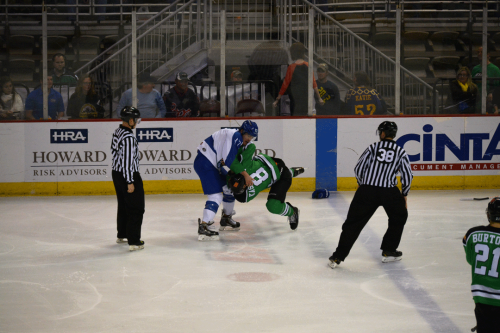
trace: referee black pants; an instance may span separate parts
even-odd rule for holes
[[[381,249],[387,251],[394,251],[398,248],[406,221],[408,216],[404,198],[398,187],[387,188],[365,185],[361,185],[356,192],[350,206],[346,220],[343,225],[339,243],[335,253],[336,258],[342,261],[347,257],[358,236],[378,207],[382,206],[388,215],[388,228],[383,238]]]
[[[142,222],[145,209],[145,198],[142,178],[138,172],[134,172],[134,192],[128,194],[128,185],[124,177],[122,172],[112,170],[112,177],[117,197],[118,204],[117,217],[117,238],[127,238],[129,245],[139,245],[140,243]]]

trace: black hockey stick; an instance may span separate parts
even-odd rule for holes
[[[483,197],[481,198],[461,198],[460,201],[479,201],[488,200],[491,198],[489,197]]]

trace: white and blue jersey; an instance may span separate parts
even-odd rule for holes
[[[198,147],[198,151],[208,159],[214,167],[218,169],[223,175],[227,175],[227,171],[221,168],[221,161],[223,160],[225,165],[230,166],[236,157],[239,148],[243,143],[243,139],[241,133],[236,129],[221,129],[213,134],[202,142]]]
[[[243,145],[243,139],[239,130],[235,129],[221,129],[213,134],[202,142],[198,147],[198,154],[194,162],[194,168],[200,178],[205,195],[224,192],[222,188],[226,185],[226,179],[227,171],[221,167],[221,160],[229,168],[236,157],[238,150]]]

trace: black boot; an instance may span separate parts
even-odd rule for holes
[[[302,167],[291,167],[290,169],[292,172],[292,177],[295,177],[303,173],[304,173],[305,169]]]
[[[395,250],[397,251],[382,251],[382,262],[387,263],[387,262],[400,261],[402,258],[402,253],[403,252]]]
[[[290,226],[291,229],[293,230],[297,229],[299,221],[299,210],[298,208],[293,206],[289,203],[287,201],[287,203],[293,210],[294,211],[293,215],[289,216],[288,219]]]
[[[223,230],[230,231],[238,231],[240,228],[240,223],[233,220],[232,217],[234,215],[227,215],[223,212],[222,211],[222,216],[220,222],[220,226],[219,231],[225,231]]]
[[[198,239],[199,241],[208,240],[219,240],[219,233],[215,231],[210,230],[208,227],[212,225],[214,223],[213,221],[208,223],[202,223],[201,219],[198,219],[198,226],[199,224],[198,233]]]

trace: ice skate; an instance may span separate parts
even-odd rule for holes
[[[302,167],[291,167],[290,169],[292,172],[292,176],[295,177],[303,173],[304,173],[305,169]]]
[[[294,211],[293,215],[289,216],[288,219],[290,226],[290,227],[292,230],[296,230],[298,226],[299,220],[299,210],[298,208],[293,206],[289,203],[287,201],[287,203]]]
[[[219,240],[219,233],[215,231],[209,229],[209,227],[213,225],[214,221],[207,223],[202,223],[201,219],[198,219],[198,226],[199,224],[198,233],[198,239],[199,241],[212,240]]]
[[[145,245],[144,241],[140,241],[140,244],[129,245],[129,251],[136,251],[144,249],[144,243]]]
[[[117,238],[116,243],[120,244],[125,243],[129,242],[128,241],[127,238]]]
[[[402,252],[400,251],[382,251],[382,262],[384,263],[396,261],[400,261],[402,258]]]
[[[328,263],[329,267],[333,269],[339,265],[340,265],[341,261],[342,260],[340,260],[333,255],[329,258],[330,262]]]
[[[231,216],[235,215],[235,211],[232,211],[231,215],[227,215],[223,212],[222,211],[222,216],[220,222],[220,226],[219,231],[236,231],[240,230],[240,223],[233,220]]]

